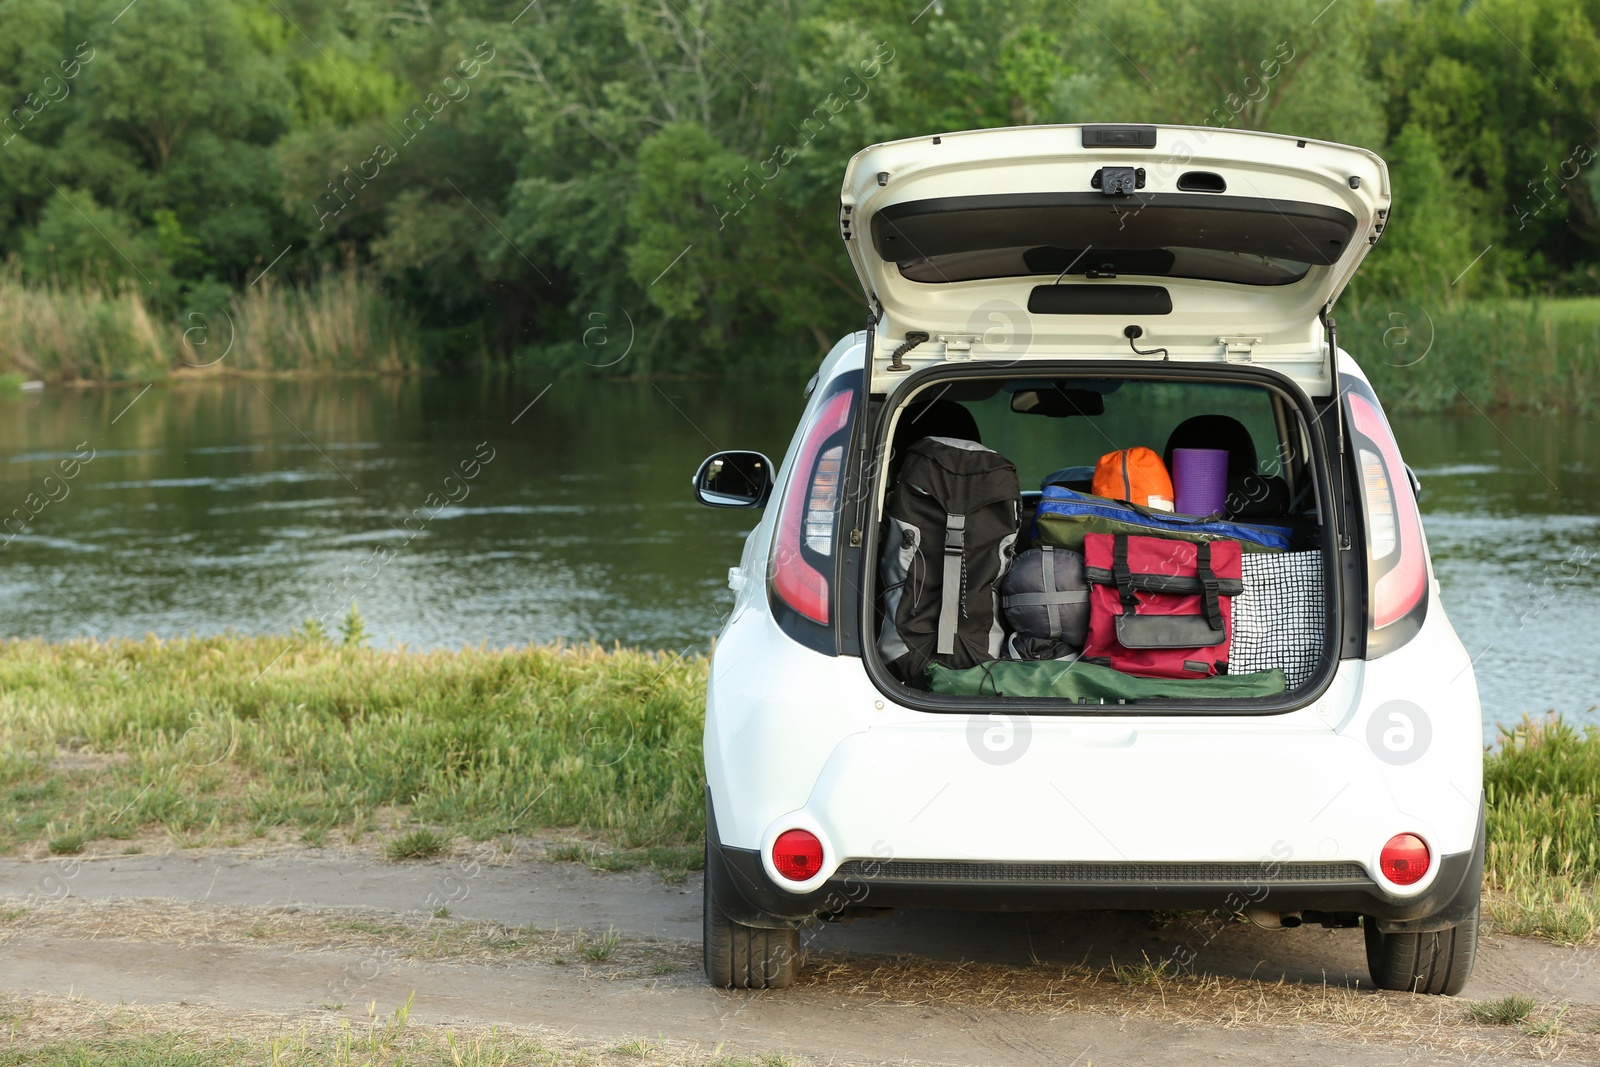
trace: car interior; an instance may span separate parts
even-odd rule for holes
[[[1056,485],[1089,494],[1095,463],[1105,453],[1141,445],[1159,452],[1170,472],[1176,448],[1226,449],[1229,457],[1226,519],[1288,525],[1297,531],[1297,547],[1316,548],[1318,520],[1296,409],[1272,392],[1254,384],[1128,379],[1029,379],[968,379],[925,387],[899,414],[892,436],[887,468],[891,485],[908,446],[925,437],[945,437],[982,443],[1016,463],[1022,485],[1023,534],[1017,550],[1028,548],[1032,514],[1046,485]]]
[[[962,377],[923,385],[894,416],[883,494],[891,493],[912,445],[928,437],[980,443],[1016,465],[1020,522],[1012,559],[1036,547],[1061,546],[1061,490],[1107,504],[1119,498],[1094,492],[1097,462],[1123,450],[1145,448],[1173,471],[1181,448],[1209,450],[1214,484],[1225,475],[1226,493],[1219,511],[1184,512],[1184,488],[1176,476],[1175,522],[1221,522],[1276,533],[1279,547],[1248,550],[1272,555],[1247,558],[1247,596],[1236,599],[1233,667],[1282,668],[1289,692],[1314,681],[1327,658],[1326,585],[1334,572],[1326,563],[1327,537],[1309,454],[1311,437],[1297,401],[1265,384],[1243,380],[1183,379],[1171,377]],[[904,586],[877,572],[878,601]],[[1007,647],[1030,636],[1005,625]],[[921,678],[909,676],[906,684],[924,689]],[[1040,505],[1052,504],[1048,523]]]

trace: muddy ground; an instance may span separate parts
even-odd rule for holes
[[[236,1018],[298,1026],[412,1003],[412,1023],[470,1028],[498,1024],[604,1048],[639,1037],[692,1053],[781,1054],[803,1062],[1058,1065],[1173,1063],[1330,1065],[1334,1064],[1600,1062],[1600,949],[1489,935],[1465,996],[1451,999],[1370,992],[1359,931],[1266,931],[1197,914],[1067,913],[1017,915],[911,912],[808,931],[802,973],[793,990],[755,994],[708,990],[700,977],[700,879],[670,885],[646,872],[607,873],[541,859],[536,845],[510,855],[488,847],[443,859],[397,864],[363,852],[207,850],[111,857],[0,861],[0,993],[28,1006],[17,1039],[38,1041],[70,1030],[70,1019],[123,1006],[190,1013],[183,1025],[226,1027]],[[1520,1026],[1489,1026],[1467,1017],[1466,1002],[1529,995],[1540,1005]],[[1182,943],[1198,949],[1198,975],[1173,976],[1158,967]]]

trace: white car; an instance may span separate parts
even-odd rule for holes
[[[706,781],[705,968],[717,987],[785,987],[792,979],[801,933],[813,923],[906,906],[987,910],[1198,909],[1278,927],[1363,928],[1372,979],[1380,988],[1457,994],[1473,969],[1485,848],[1480,704],[1471,662],[1440,605],[1411,476],[1361,368],[1339,348],[1331,307],[1389,221],[1391,187],[1385,163],[1369,150],[1273,134],[1162,126],[1072,125],[966,131],[873,145],[850,160],[841,193],[840,232],[866,295],[869,328],[841,339],[810,383],[807,406],[781,466],[752,451],[713,455],[694,478],[697,498],[716,507],[766,507],[728,579],[737,599],[711,659],[704,739]],[[1024,532],[1045,483],[1073,485],[1102,453],[1134,445],[1213,444],[1263,486],[1266,505],[1239,518],[1294,527],[1311,579],[1274,605],[1288,621],[1267,633],[1302,669],[1279,696],[1085,703],[1049,697],[952,696],[894,676],[881,656],[883,509],[900,453],[922,435],[983,441],[1019,469]],[[1204,970],[1205,934],[1174,948],[1178,964]],[[1054,388],[1072,410],[1038,401]]]

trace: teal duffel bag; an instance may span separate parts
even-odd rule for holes
[[[1285,672],[1276,668],[1248,674],[1179,679],[1137,677],[1098,664],[1061,660],[996,660],[958,671],[936,663],[927,668],[928,687],[933,692],[957,696],[993,696],[1087,700],[1094,703],[1162,699],[1234,700],[1280,695],[1286,691]]]

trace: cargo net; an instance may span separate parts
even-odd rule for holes
[[[1323,565],[1319,551],[1283,553],[1246,553],[1243,557],[1243,593],[1233,599],[1233,631],[1228,670],[1231,675],[1281,668],[1290,691],[1302,685],[1315,671],[1323,651],[1325,616]]]

